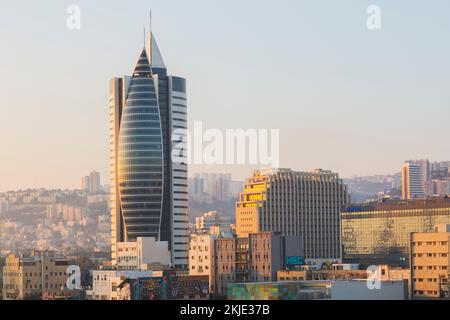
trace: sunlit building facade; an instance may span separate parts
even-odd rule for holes
[[[153,237],[158,241],[168,241],[171,254],[171,262],[173,266],[185,268],[188,263],[188,245],[189,241],[187,199],[187,164],[183,157],[186,153],[186,145],[179,142],[185,141],[187,126],[186,80],[182,78],[168,75],[167,70],[152,33],[140,55],[132,75],[112,79],[110,83],[110,133],[112,249],[112,263],[117,264],[117,243],[135,241],[139,237]],[[175,153],[177,161],[172,161]]]
[[[450,199],[422,199],[413,201],[402,201],[391,203],[377,203],[373,204],[349,206],[341,213],[341,224],[343,255],[344,262],[357,263],[364,265],[372,265],[387,264],[405,267],[409,265],[408,261],[409,254],[410,234],[414,232],[432,232],[436,224],[450,224]]]
[[[305,258],[313,264],[331,260],[339,261],[341,257],[340,234],[340,225],[339,218],[341,209],[347,202],[347,189],[337,174],[330,171],[318,169],[311,172],[300,172],[286,169],[256,171],[247,180],[236,207],[236,232],[239,237],[245,237],[252,233],[256,233],[265,231],[278,232],[286,236],[298,236],[302,238],[304,248]]]
[[[450,258],[450,225],[436,225],[434,232],[418,233],[412,233],[410,240],[410,265],[412,293],[414,298],[449,298]]]

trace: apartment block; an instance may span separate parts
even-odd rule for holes
[[[411,233],[410,251],[411,282],[413,297],[418,298],[449,298],[449,289],[448,285],[449,281],[450,253],[450,225],[437,225],[434,232],[418,233]]]
[[[66,273],[68,265],[68,259],[58,256],[51,252],[34,252],[29,255],[25,256],[10,254],[6,257],[5,264],[3,268],[3,300],[10,300],[45,299],[65,299],[77,296],[79,292],[68,289],[66,285],[68,277]]]
[[[277,271],[287,267],[287,262],[291,257],[303,258],[304,254],[303,245],[301,237],[288,236],[284,236],[279,233],[265,232],[250,234],[244,238],[220,238],[214,241],[214,273],[212,279],[212,292],[217,295],[221,295],[225,294],[226,288],[229,283],[276,281]]]

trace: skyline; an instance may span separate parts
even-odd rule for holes
[[[369,1],[347,6],[324,1],[326,10],[310,2],[295,3],[284,1],[299,10],[286,11],[283,6],[273,7],[267,1],[253,9],[251,0],[233,11],[233,3],[211,5],[201,1],[185,4],[180,1],[146,3],[141,0],[132,8],[114,1],[101,12],[96,5],[80,0],[82,24],[80,30],[70,31],[65,27],[67,2],[55,5],[27,3],[18,21],[11,19],[20,8],[5,4],[1,14],[4,58],[0,62],[6,76],[0,80],[0,93],[4,99],[1,109],[9,118],[0,128],[4,143],[0,158],[0,191],[33,187],[75,187],[83,173],[93,169],[100,170],[105,184],[108,171],[108,79],[128,73],[142,44],[142,25],[147,23],[150,6],[153,12],[153,27],[170,73],[184,75],[188,81],[189,124],[201,119],[207,128],[279,128],[281,147],[280,166],[301,170],[321,168],[338,172],[342,178],[356,175],[400,173],[402,161],[412,158],[428,158],[434,161],[450,159],[450,151],[443,147],[450,132],[444,121],[450,114],[450,96],[446,85],[450,80],[450,46],[437,36],[450,28],[445,15],[450,5],[442,1],[429,7],[379,1],[383,16],[382,30],[369,32],[365,26]],[[190,176],[195,172],[231,172],[236,179],[245,180],[254,166],[190,166]],[[183,26],[183,33],[170,22],[175,20]],[[296,137],[296,145],[292,148],[292,137]],[[234,17],[232,25],[226,18]],[[120,19],[122,15],[135,18]],[[178,10],[170,9],[178,3]]]

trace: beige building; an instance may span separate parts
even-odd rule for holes
[[[435,232],[421,233],[411,233],[410,252],[411,284],[413,296],[418,298],[422,297],[429,298],[449,298],[449,292],[448,283],[449,279],[450,257],[450,225],[437,225]]]
[[[69,261],[65,258],[57,256],[51,252],[34,252],[28,256],[19,256],[11,254],[6,257],[5,265],[3,268],[3,300],[10,300],[39,299],[64,299],[77,295],[77,291],[68,290],[66,284],[68,277],[66,273]]]
[[[203,276],[205,275],[209,277],[210,290],[211,292],[212,283],[214,255],[214,241],[219,237],[215,235],[203,234],[192,234],[190,239],[189,248],[189,276]]]
[[[318,264],[324,261],[340,261],[341,257],[340,234],[340,210],[347,200],[347,193],[346,188],[338,174],[318,169],[312,172],[298,172],[287,169],[279,169],[277,170],[255,171],[252,176],[248,178],[236,206],[236,232],[239,237],[245,237],[249,234],[267,231],[278,232],[286,236],[301,236],[303,241],[306,259]]]
[[[247,282],[249,278],[248,272],[249,272],[249,238],[220,238],[214,241],[214,272],[212,276],[212,281],[210,285],[212,293],[216,295],[222,295],[226,294],[226,288],[227,284],[237,282]]]
[[[226,287],[228,283],[253,282],[262,282],[275,281],[277,277],[277,271],[287,268],[287,258],[292,258],[303,257],[303,247],[301,237],[297,237],[283,236],[279,233],[265,232],[250,234],[245,238],[220,238],[214,241],[214,273],[212,276],[212,282],[211,291],[217,295],[221,295],[225,293]]]

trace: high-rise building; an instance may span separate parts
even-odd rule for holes
[[[81,178],[81,189],[87,192],[89,192],[91,184],[90,180],[90,176],[85,176]]]
[[[305,258],[312,263],[319,263],[331,260],[340,260],[341,256],[340,239],[340,210],[347,200],[347,194],[346,187],[336,173],[322,170],[317,170],[313,172],[298,172],[288,169],[277,169],[279,170],[255,171],[251,177],[247,179],[244,189],[236,206],[236,231],[238,236],[244,237],[249,234],[264,231],[280,232],[284,236],[302,236],[305,252]]]
[[[110,121],[111,187],[112,241],[112,264],[116,262],[116,242],[134,241],[139,237],[153,237],[158,241],[168,241],[171,253],[171,264],[177,267],[186,267],[188,263],[188,246],[189,240],[187,198],[187,161],[172,161],[172,156],[186,157],[185,139],[187,126],[186,80],[182,78],[169,75],[152,32],[145,46],[141,53],[132,75],[112,79],[110,83]]]
[[[99,192],[101,190],[100,183],[100,173],[96,171],[94,171],[90,173],[90,177],[89,182],[90,182],[89,187],[89,191],[91,194],[95,194]]]
[[[82,177],[81,182],[81,189],[91,194],[96,194],[100,192],[101,191],[100,178],[100,173],[96,171],[93,171],[87,176]]]
[[[430,162],[427,160],[408,160],[403,163],[402,170],[402,196],[404,200],[426,197],[432,193],[431,180],[431,171]]]

